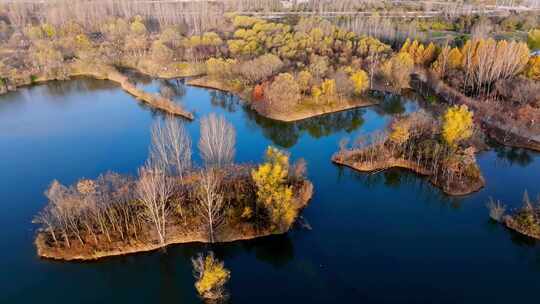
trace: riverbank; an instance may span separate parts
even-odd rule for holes
[[[517,122],[514,124],[507,123],[509,114],[504,111],[498,111],[491,109],[489,104],[486,104],[479,100],[466,96],[462,93],[447,84],[432,72],[424,69],[416,69],[413,73],[413,78],[421,83],[415,86],[415,90],[422,92],[426,89],[432,92],[449,104],[466,105],[475,112],[475,119],[489,137],[504,145],[540,151],[540,134],[535,134]],[[413,81],[411,83],[415,84],[417,82]]]
[[[294,122],[322,115],[339,112],[356,108],[372,106],[379,103],[369,97],[350,99],[342,99],[326,104],[316,104],[306,99],[299,102],[298,105],[290,107],[287,112],[281,112],[265,109],[262,107],[257,107],[255,103],[265,101],[253,101],[249,93],[236,90],[230,86],[218,81],[210,79],[205,76],[190,79],[186,82],[188,85],[210,89],[213,89],[233,94],[249,103],[250,107],[260,115],[275,120],[285,122]]]
[[[168,234],[164,244],[159,244],[157,238],[152,238],[146,241],[142,241],[132,240],[128,243],[119,241],[107,243],[105,247],[88,246],[88,242],[84,247],[74,241],[71,247],[61,247],[53,246],[45,231],[38,231],[36,238],[34,242],[37,250],[37,255],[42,258],[67,261],[90,261],[108,257],[125,255],[144,252],[152,251],[166,247],[170,245],[190,243],[210,243],[209,238],[203,229],[191,230],[187,231],[183,223],[175,222],[167,226]],[[283,234],[290,230],[294,224],[294,221],[290,226],[275,229],[267,228],[254,229],[253,224],[249,223],[225,223],[217,232],[214,237],[216,243],[223,243],[254,239],[272,235]],[[297,218],[302,210],[308,205],[313,193],[313,186],[311,182],[307,181],[303,181],[301,185],[295,187],[293,204],[294,208],[295,218]]]
[[[11,91],[15,91],[21,87],[44,83],[50,81],[61,81],[68,80],[72,77],[80,77],[78,76],[88,77],[100,80],[107,80],[117,83],[124,91],[153,108],[160,110],[172,115],[179,116],[192,120],[194,118],[193,114],[185,110],[178,104],[172,100],[158,95],[149,93],[139,88],[113,66],[94,64],[96,65],[84,64],[77,62],[73,62],[66,67],[66,70],[62,77],[44,75],[23,77],[19,78],[16,84],[9,85],[5,84],[0,89],[0,95],[5,94]]]

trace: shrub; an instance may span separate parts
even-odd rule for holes
[[[194,277],[196,278],[195,287],[200,296],[209,300],[219,300],[226,297],[224,286],[230,278],[230,271],[225,268],[223,262],[222,262],[215,258],[213,252],[210,252],[206,255],[199,254],[196,258],[192,259],[192,262],[194,270]]]

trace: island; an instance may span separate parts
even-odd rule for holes
[[[270,146],[265,153],[265,162],[257,166],[246,164],[234,164],[235,128],[221,116],[211,114],[201,120],[201,136],[198,146],[205,164],[200,168],[194,167],[191,160],[190,138],[179,120],[170,118],[165,123],[156,123],[152,129],[152,143],[147,162],[139,169],[136,177],[109,172],[94,179],[82,179],[70,186],[65,186],[54,180],[46,192],[49,202],[35,218],[35,223],[40,224],[35,241],[38,256],[58,260],[91,260],[159,249],[174,244],[197,242],[206,243],[229,242],[285,233],[292,228],[300,213],[308,204],[313,192],[313,186],[305,177],[306,164],[302,159],[290,165],[288,153]]]
[[[449,195],[465,195],[477,191],[483,187],[485,183],[474,156],[476,149],[474,145],[473,132],[473,115],[465,106],[451,108],[446,112],[441,121],[437,120],[430,114],[422,110],[406,116],[395,118],[385,131],[358,137],[351,148],[343,142],[340,150],[332,158],[332,162],[363,172],[376,172],[391,168],[401,168],[410,170],[420,175],[427,176],[432,184],[442,189],[443,192]]]
[[[525,191],[523,195],[522,206],[508,213],[506,207],[502,202],[492,199],[488,202],[487,206],[489,210],[489,215],[491,219],[502,224],[509,229],[531,238],[540,240],[540,198],[538,198],[536,202],[530,199],[527,191]]]

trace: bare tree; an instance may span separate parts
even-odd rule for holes
[[[224,217],[223,209],[224,205],[224,198],[221,192],[221,177],[219,172],[214,168],[207,168],[201,172],[200,180],[198,185],[197,194],[197,203],[198,210],[204,221],[207,228],[209,238],[212,243],[215,241],[215,232],[219,226],[223,223]]]
[[[163,164],[167,173],[172,176],[176,176],[180,178],[180,183],[173,183],[177,186],[175,190],[181,191],[182,182],[186,171],[191,167],[191,140],[182,122],[174,117],[168,117],[164,124],[157,122],[153,125],[151,133],[152,135],[150,153],[151,162]],[[180,214],[183,218],[183,210],[182,206],[183,200],[179,199],[177,202]]]
[[[145,214],[148,220],[155,226],[155,230],[160,244],[164,246],[166,238],[166,221],[168,213],[167,202],[173,193],[174,185],[172,179],[167,175],[164,164],[159,162],[148,161],[144,166],[139,169],[139,179],[136,186],[136,191],[137,197],[141,202],[145,209]]]
[[[154,124],[151,131],[152,135],[150,153],[150,157],[153,162],[163,163],[166,167],[167,173],[181,177],[183,177],[185,171],[191,167],[191,140],[182,122],[181,122],[173,117],[168,117],[164,124],[158,122]]]
[[[200,138],[198,146],[203,160],[204,160],[206,167],[215,167],[220,168],[229,164],[233,161],[235,152],[235,146],[236,136],[234,127],[222,116],[217,116],[213,113],[201,120],[200,134]]]

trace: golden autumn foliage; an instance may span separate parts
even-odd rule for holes
[[[362,38],[358,41],[357,52],[359,56],[364,57],[372,56],[377,55],[391,51],[391,47],[388,45],[383,43],[377,39],[372,37],[367,36]]]
[[[409,86],[410,74],[411,71],[414,66],[414,61],[411,56],[407,53],[403,52],[399,52],[381,65],[381,74],[393,88],[399,89],[404,88]]]
[[[233,67],[236,63],[236,61],[231,59],[211,58],[206,61],[206,65],[207,75],[211,78],[218,80],[230,80],[231,76],[233,73]]]
[[[194,268],[194,274],[196,278],[195,287],[200,296],[206,299],[214,300],[222,298],[224,295],[224,286],[230,278],[230,271],[225,268],[223,263],[216,258],[211,251],[208,255],[204,256],[200,255],[197,259],[193,259],[192,261]]]
[[[389,139],[395,143],[398,144],[402,144],[406,142],[409,139],[410,135],[410,130],[409,124],[405,123],[401,121],[397,121],[391,125],[391,131],[389,135]]]
[[[428,65],[432,63],[436,58],[437,54],[437,50],[435,44],[431,43],[427,46],[415,40],[412,42],[408,38],[401,48],[400,52],[409,54],[413,60],[415,64],[424,65]]]
[[[142,17],[138,16],[134,16],[134,21],[130,24],[130,28],[131,32],[137,35],[142,35],[147,33],[147,30],[145,25],[144,25]]]
[[[533,29],[528,32],[528,44],[531,50],[540,50],[540,28],[536,29]]]
[[[540,81],[540,56],[535,56],[530,58],[524,72],[525,76],[531,79],[535,80]]]
[[[337,95],[336,81],[333,79],[325,79],[320,86],[313,86],[311,89],[312,96],[315,100],[316,102],[320,101],[331,102]]]
[[[295,219],[296,213],[293,207],[293,197],[292,188],[287,183],[289,167],[289,157],[285,152],[273,147],[269,147],[266,152],[265,157],[265,162],[256,169],[252,171],[251,175],[257,187],[257,197],[258,203],[264,207],[268,212],[271,221],[274,228],[279,228],[288,227]]]
[[[47,38],[52,38],[56,36],[56,30],[54,26],[50,24],[44,23],[41,27],[43,31]]]
[[[455,48],[452,48],[448,54],[448,67],[452,69],[456,69],[461,67],[462,63],[462,60],[463,56],[461,52],[458,48],[454,47]]]
[[[364,71],[363,70],[360,70],[353,72],[350,77],[354,87],[354,93],[359,95],[366,91],[369,87],[370,83],[368,74]]]
[[[462,56],[461,52],[457,47],[451,48],[448,46],[444,46],[436,59],[433,63],[431,67],[433,71],[437,72],[441,76],[445,74],[447,70],[452,69],[457,69],[461,67],[462,60]]]
[[[462,59],[462,66],[471,81],[474,87],[478,87],[495,82],[497,80],[510,78],[522,72],[529,60],[529,49],[525,43],[521,42],[503,40],[499,41],[490,38],[488,39],[468,40],[461,49]]]
[[[305,70],[298,73],[297,78],[298,85],[300,89],[301,92],[305,94],[306,93],[310,90],[310,85],[313,78],[312,74],[308,71]]]
[[[442,135],[445,141],[451,146],[456,146],[459,141],[468,139],[472,135],[473,131],[473,112],[469,110],[465,104],[460,106],[453,106],[448,108],[443,117],[442,131]]]

